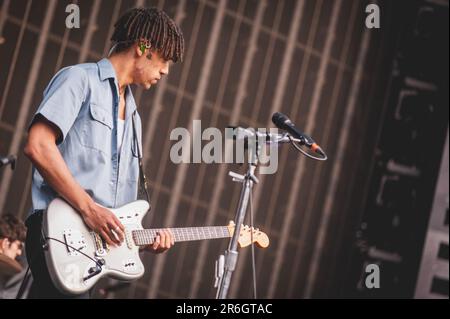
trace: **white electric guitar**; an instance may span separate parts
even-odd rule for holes
[[[141,277],[144,273],[144,266],[139,257],[139,247],[152,244],[157,234],[160,229],[142,229],[142,220],[149,208],[149,204],[145,201],[139,200],[116,209],[109,209],[115,214],[125,227],[125,240],[119,247],[109,247],[103,239],[96,233],[90,230],[76,211],[62,199],[56,198],[50,204],[44,214],[43,225],[44,234],[47,238],[47,248],[45,252],[47,266],[51,277],[56,287],[62,292],[68,294],[80,294],[89,290],[101,277],[108,276],[121,280],[130,281]],[[234,223],[230,222],[228,226],[197,227],[181,228],[170,228],[174,236],[176,242],[232,237],[235,227]],[[270,241],[264,232],[242,225],[239,238],[239,247],[245,247],[255,242],[259,247],[266,248]]]

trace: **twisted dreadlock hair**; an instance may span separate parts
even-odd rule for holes
[[[180,28],[175,23],[166,13],[156,8],[134,8],[129,10],[120,17],[114,26],[115,30],[112,36],[111,40],[114,46],[113,52],[118,53],[126,50],[132,46],[137,42],[144,40],[147,48],[151,48],[158,52],[164,59],[175,62],[182,61],[184,50],[184,38]]]

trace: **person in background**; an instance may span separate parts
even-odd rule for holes
[[[0,299],[11,299],[15,298],[25,275],[25,270],[16,259],[18,259],[22,254],[23,249],[26,236],[26,228],[23,222],[14,216],[9,214],[0,218]]]

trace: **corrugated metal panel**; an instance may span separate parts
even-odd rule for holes
[[[0,154],[15,153],[19,155],[18,168],[14,173],[8,170],[1,171],[0,212],[10,211],[25,218],[30,205],[30,164],[21,153],[28,121],[38,105],[44,88],[56,70],[65,65],[98,60],[107,53],[112,25],[118,15],[127,8],[137,5],[151,5],[161,7],[180,24],[185,35],[187,51],[184,64],[174,66],[168,78],[150,91],[135,89],[136,99],[143,119],[146,166],[150,182],[153,211],[145,221],[147,226],[184,226],[226,224],[233,219],[240,188],[225,175],[230,170],[243,170],[236,165],[212,164],[173,165],[169,158],[170,145],[169,134],[174,127],[191,127],[193,119],[201,119],[203,128],[214,126],[223,129],[229,124],[250,127],[271,127],[270,116],[275,110],[289,114],[296,123],[317,138],[329,153],[330,161],[325,163],[312,162],[285,148],[280,152],[280,169],[276,175],[264,176],[255,188],[255,224],[268,233],[272,243],[268,250],[257,252],[257,276],[260,297],[282,297],[293,298],[310,296],[316,284],[316,275],[321,264],[320,254],[329,248],[326,240],[327,230],[335,219],[345,215],[349,199],[335,194],[335,190],[350,193],[355,176],[345,164],[340,146],[350,144],[357,150],[367,142],[365,137],[351,138],[362,131],[353,125],[358,118],[368,119],[373,101],[366,99],[384,88],[383,73],[375,77],[392,48],[386,45],[383,52],[373,45],[382,38],[379,31],[369,31],[364,27],[365,1],[289,0],[272,1],[240,0],[226,1],[194,0],[129,1],[79,0],[82,16],[80,30],[67,30],[64,26],[66,1],[4,0],[1,5],[0,36],[6,40],[0,47],[0,102]],[[168,255],[144,256],[147,274],[126,292],[117,292],[117,296],[140,297],[214,297],[213,281],[214,261],[227,245],[225,241],[178,244]],[[248,251],[243,250],[231,287],[231,297],[250,297],[251,276]],[[382,31],[388,42],[391,24],[387,24]],[[380,0],[388,17],[391,6]],[[352,161],[359,161],[360,152],[350,155]],[[336,176],[350,184],[337,183]]]

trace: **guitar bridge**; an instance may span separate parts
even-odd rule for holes
[[[80,231],[71,229],[67,229],[63,231],[63,234],[66,246],[67,251],[70,256],[78,256],[80,251],[86,247],[87,246],[84,237]]]

